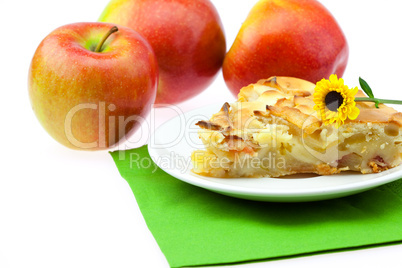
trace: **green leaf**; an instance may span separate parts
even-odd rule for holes
[[[362,89],[370,98],[374,98],[374,95],[370,87],[365,80],[363,80],[360,76],[359,78],[359,82]],[[376,106],[378,105],[377,103]]]

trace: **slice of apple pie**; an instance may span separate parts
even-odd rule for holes
[[[390,107],[380,104],[378,110],[373,102],[356,102],[356,107],[361,111],[355,120],[346,119],[339,128],[334,124],[324,124],[314,107],[313,96],[315,85],[305,80],[287,77],[275,77],[241,88],[237,101],[231,104],[225,103],[220,111],[213,115],[209,121],[201,121],[196,124],[200,127],[199,136],[205,146],[205,150],[197,150],[192,153],[193,173],[215,177],[278,177],[298,173],[314,173],[322,175],[334,174],[348,170],[364,173],[380,172],[401,164],[402,142],[402,114]],[[359,91],[355,97],[365,97],[364,93]]]

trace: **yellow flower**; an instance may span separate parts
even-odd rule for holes
[[[323,79],[317,83],[314,92],[313,97],[315,104],[314,109],[319,113],[324,124],[333,124],[334,122],[337,128],[342,125],[347,118],[352,120],[356,119],[360,112],[355,103],[355,96],[358,91],[357,87],[349,89],[347,85],[344,85],[344,81],[342,78],[338,79],[336,75],[332,74],[329,78],[329,80]]]

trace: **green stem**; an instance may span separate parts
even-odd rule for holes
[[[381,103],[398,104],[402,104],[402,101],[398,100],[381,99],[375,98],[360,97],[356,97],[355,100],[357,102],[372,102]]]
[[[94,52],[101,52],[101,49],[104,43],[110,35],[118,31],[118,28],[115,26],[113,26],[103,37],[98,44],[95,49]]]
[[[383,103],[398,104],[402,104],[402,101],[398,100],[388,100],[373,98],[355,98],[355,101],[370,101],[375,103],[375,107],[379,109],[378,104]]]

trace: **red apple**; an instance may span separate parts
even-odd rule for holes
[[[348,58],[348,47],[346,39],[339,25],[327,9],[317,1],[313,0],[260,0],[252,9],[243,24],[232,46],[226,56],[223,65],[223,73],[226,84],[233,94],[237,95],[240,89],[247,85],[272,76],[284,76],[301,78],[315,83],[323,78],[327,78],[332,74],[336,74],[341,77],[346,67]]]
[[[155,54],[146,40],[133,30],[122,26],[116,27],[112,24],[102,23],[75,23],[58,28],[49,34],[40,44],[33,57],[29,72],[29,94],[33,110],[39,121],[48,133],[56,140],[69,148],[91,150],[105,149],[115,145],[127,135],[129,135],[138,127],[141,120],[149,111],[156,95],[158,72]]]
[[[214,79],[222,64],[226,51],[226,45],[221,20],[213,4],[208,0],[112,0],[100,16],[100,21],[114,23],[132,28],[138,32],[147,39],[153,48],[157,57],[159,68],[159,82],[156,103],[167,103],[171,104],[181,102],[195,96],[207,87]]]

